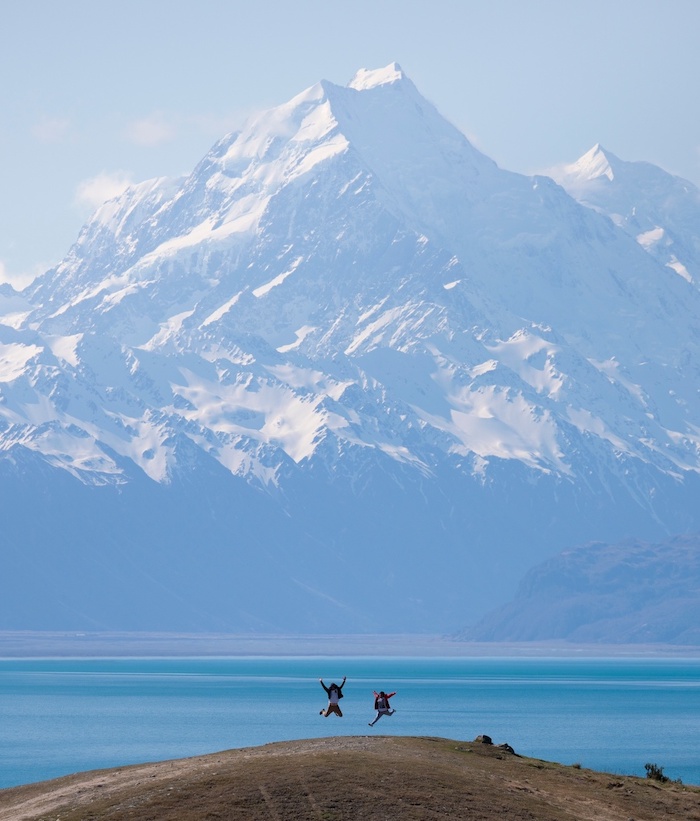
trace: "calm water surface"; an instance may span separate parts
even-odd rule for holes
[[[532,659],[474,658],[458,659],[396,658],[244,658],[218,659],[0,660],[0,788],[40,780],[78,771],[187,756],[295,738],[361,734],[434,735],[469,741],[482,732],[524,755],[623,774],[643,775],[646,761],[662,766],[669,777],[700,785],[700,659]],[[326,700],[317,678],[339,681],[347,675],[342,718],[318,716]],[[392,704],[398,712],[371,728],[373,688],[399,691]]]

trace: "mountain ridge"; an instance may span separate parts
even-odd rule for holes
[[[94,601],[86,618],[107,629],[133,624],[138,612],[146,627],[184,626],[217,629],[313,629],[341,617],[348,631],[367,630],[380,618],[396,629],[453,629],[510,592],[529,565],[566,546],[596,539],[653,538],[700,527],[692,501],[700,483],[700,426],[697,422],[700,292],[602,213],[579,203],[548,177],[529,178],[498,168],[424,100],[396,63],[358,76],[359,89],[321,82],[220,140],[187,177],[141,183],[99,208],[63,261],[22,292],[23,307],[0,321],[0,475],[7,497],[8,532],[21,542],[43,492],[39,529],[19,563],[22,590],[32,587],[32,564],[63,553],[84,566],[120,563],[126,550],[140,580],[133,614],[119,597],[129,575],[119,570],[119,585],[92,573],[90,583],[111,609],[108,619]],[[71,607],[60,604],[62,592],[48,589],[37,630],[57,619],[80,625],[82,591],[68,568],[55,571]],[[73,506],[105,511],[111,530],[90,514],[90,536],[65,513]],[[0,625],[19,627],[10,605],[18,593],[9,589]],[[240,603],[228,600],[216,572],[230,581]],[[265,551],[274,584],[266,586],[259,550]],[[174,611],[177,598],[188,602],[187,615]]]
[[[696,227],[700,218],[700,189],[689,181],[671,174],[647,162],[625,162],[597,144],[574,163],[550,169],[549,174],[578,201],[607,216],[620,228],[633,238],[657,261],[697,287],[700,282],[700,246]]]

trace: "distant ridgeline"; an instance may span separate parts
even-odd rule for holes
[[[460,638],[479,641],[541,641],[559,639],[582,643],[658,643],[700,646],[700,534],[674,538],[657,544],[631,540],[612,545],[594,543],[565,551],[535,567],[527,573],[511,602],[490,612],[472,628],[460,634]]]
[[[700,197],[698,188],[646,163],[627,163],[598,147],[551,177],[527,177],[498,168],[426,101],[397,64],[360,73],[346,87],[320,82],[219,140],[188,176],[142,182],[97,209],[64,259],[21,293],[0,287],[0,629],[292,633],[453,632],[512,596],[522,575],[534,564],[571,545],[630,537],[655,542],[671,534],[700,531]],[[639,585],[655,587],[657,566],[641,563]]]

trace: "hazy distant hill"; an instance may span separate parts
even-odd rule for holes
[[[591,544],[568,550],[537,566],[527,573],[512,601],[488,614],[472,629],[463,636],[478,641],[534,641],[552,639],[564,639],[574,642],[633,643],[664,643],[680,645],[700,645],[700,535],[676,538],[657,544],[628,540],[615,545]]]

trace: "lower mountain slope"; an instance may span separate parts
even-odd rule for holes
[[[37,457],[18,450],[0,468],[4,573],[0,574],[0,630],[104,630],[301,634],[317,633],[454,632],[510,596],[527,569],[568,544],[595,539],[603,527],[617,539],[638,531],[643,516],[625,491],[609,479],[607,498],[547,476],[533,477],[521,466],[506,462],[498,466],[501,481],[483,482],[441,468],[431,480],[385,456],[378,465],[359,450],[335,471],[309,471],[276,492],[258,490],[185,442],[177,442],[178,458],[193,465],[164,486],[136,473],[122,486],[88,486],[63,471],[52,470]],[[687,485],[668,518],[682,522],[698,483]],[[645,517],[642,524],[659,539],[666,535],[657,522]]]

